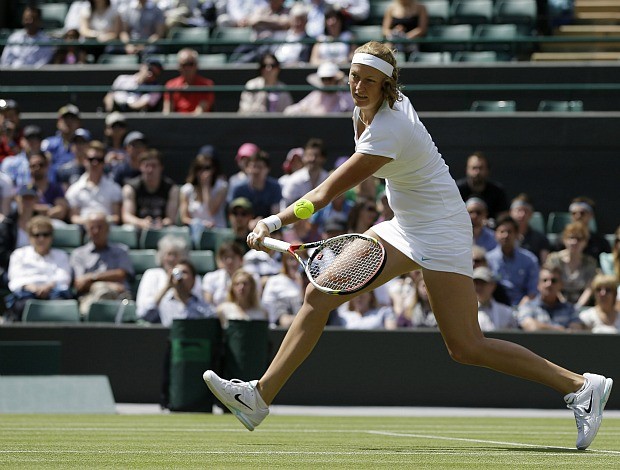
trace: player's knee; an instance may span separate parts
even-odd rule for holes
[[[483,356],[484,354],[482,341],[475,339],[470,341],[447,341],[447,347],[451,358],[459,363],[469,365],[477,365],[483,362]]]

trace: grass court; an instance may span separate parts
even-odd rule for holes
[[[565,418],[391,417],[271,416],[254,432],[247,432],[232,415],[188,414],[142,415],[0,415],[0,468],[94,469],[99,468],[165,469],[204,468],[216,469],[339,468],[362,469],[447,469],[549,469],[620,468],[620,418],[606,418],[593,446],[588,451],[577,451],[574,447],[576,432],[572,413],[568,412]]]

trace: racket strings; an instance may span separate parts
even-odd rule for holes
[[[321,286],[334,291],[354,291],[362,288],[374,277],[383,264],[384,256],[384,251],[380,244],[368,239],[344,237],[327,241],[320,249],[320,251],[314,254],[308,266],[309,275]]]

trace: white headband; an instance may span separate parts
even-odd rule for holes
[[[371,54],[365,53],[354,53],[351,64],[360,64],[369,66],[374,68],[380,71],[386,75],[391,78],[394,68],[392,65],[382,59]]]

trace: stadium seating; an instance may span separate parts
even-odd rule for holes
[[[449,20],[450,14],[450,4],[449,0],[426,0],[421,2],[426,8],[429,19],[429,25],[436,25],[447,24]]]
[[[429,27],[426,38],[430,41],[424,44],[424,50],[430,52],[437,51],[442,52],[447,51],[451,52],[468,49],[470,40],[472,39],[473,31],[473,26],[469,24],[461,24],[457,25],[437,25]],[[434,39],[438,42],[433,42]]]
[[[512,112],[516,111],[516,105],[515,101],[507,100],[475,100],[472,104],[469,111],[478,112]]]
[[[453,0],[450,9],[450,22],[454,24],[469,24],[474,25],[488,23],[492,22],[493,12],[493,4],[492,0]]]
[[[140,63],[137,55],[129,54],[101,54],[97,60],[97,63],[101,64],[123,66],[136,66]]]
[[[530,219],[529,226],[533,229],[538,231],[544,234],[546,231],[545,220],[543,214],[540,212],[536,211],[532,214],[532,218]]]
[[[499,60],[497,52],[493,51],[458,51],[454,53],[452,61],[457,62],[496,62]]]
[[[381,25],[352,25],[349,29],[353,33],[356,43],[362,44],[372,40],[381,41],[383,38],[382,28]]]
[[[225,228],[213,228],[204,231],[201,236],[199,245],[197,248],[201,250],[210,250],[216,253],[218,248],[220,244],[226,241],[231,241],[235,239],[234,233],[231,229]]]
[[[579,112],[583,111],[583,102],[579,100],[565,101],[541,100],[538,106],[538,111],[559,112]]]
[[[184,239],[191,248],[192,244],[189,227],[185,226],[170,226],[160,229],[149,229],[141,231],[139,239],[139,247],[142,249],[156,249],[160,239],[167,235],[172,235],[180,237]]]
[[[175,52],[185,47],[190,47],[201,53],[207,52],[210,33],[208,27],[173,27],[168,34],[168,38],[179,43],[171,47],[170,52]]]
[[[210,52],[215,53],[226,53],[229,57],[240,44],[251,42],[252,34],[252,28],[232,27],[218,27],[212,32],[212,36],[214,44],[210,47]]]
[[[158,264],[156,254],[156,250],[152,249],[135,249],[129,251],[129,255],[136,275],[140,275],[144,273],[147,269],[158,267]]]
[[[493,50],[499,53],[509,54],[510,56],[514,56],[517,50],[517,46],[514,42],[518,35],[517,24],[481,24],[476,26],[473,33],[473,50]],[[481,42],[476,41],[481,40]]]
[[[452,57],[450,52],[413,52],[409,58],[409,61],[414,62],[426,63],[431,64],[437,64],[448,63],[452,61]]]
[[[513,23],[529,27],[533,27],[537,18],[537,5],[536,0],[497,0],[494,6],[493,18],[495,23]]]
[[[136,305],[134,300],[100,300],[91,304],[88,311],[85,319],[89,322],[123,323],[129,323],[137,321],[136,312]]]
[[[38,6],[41,10],[42,24],[43,28],[49,30],[58,29],[63,27],[66,15],[68,11],[68,5],[65,1],[64,3],[44,3]]]
[[[214,252],[210,250],[191,250],[189,254],[189,258],[199,274],[203,275],[216,269],[216,266]]]
[[[549,215],[547,222],[547,234],[552,233],[561,234],[561,233],[566,225],[572,222],[571,216],[569,212],[561,211],[551,211]],[[595,232],[597,231],[597,224],[594,218],[590,220],[588,228],[590,231]]]
[[[24,322],[80,322],[80,315],[77,300],[48,300],[28,299],[25,305],[22,318]]]
[[[57,248],[72,249],[81,246],[83,242],[83,230],[80,225],[72,224],[66,224],[68,225],[54,227],[53,234],[53,239],[52,246]]]
[[[134,226],[126,225],[110,225],[109,238],[110,242],[118,243],[122,243],[126,245],[130,249],[138,249],[138,230]]]

